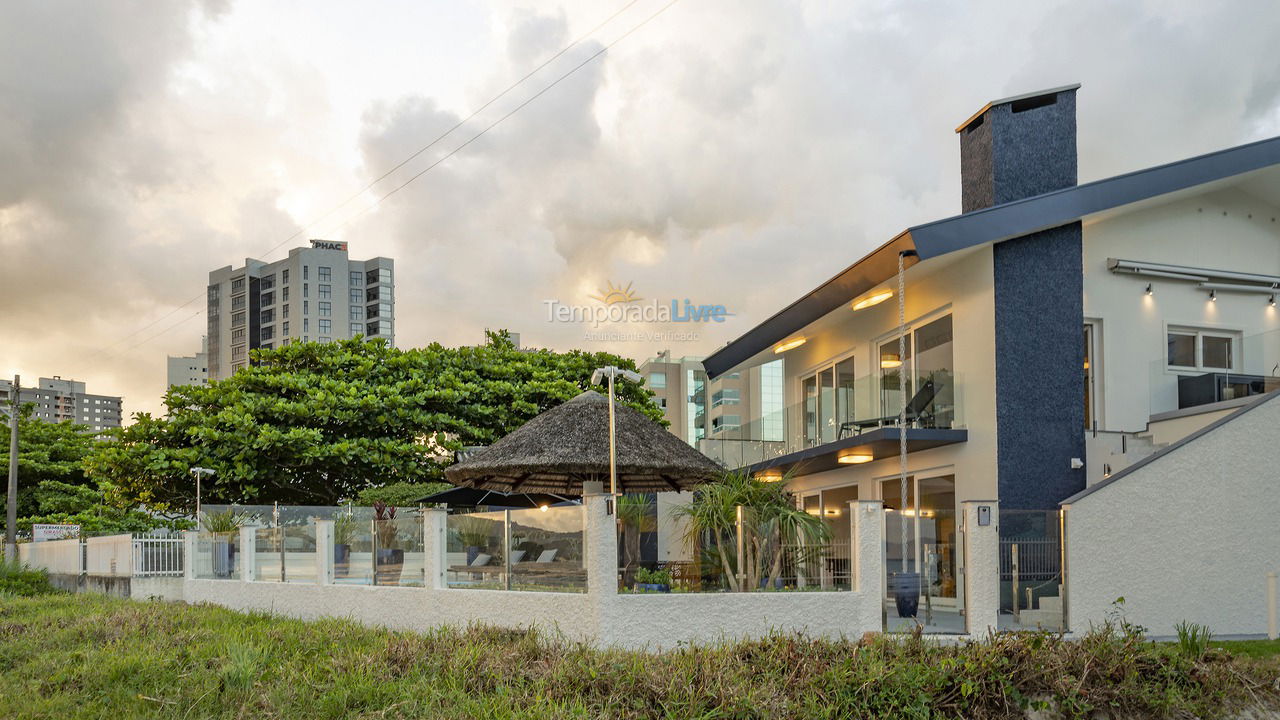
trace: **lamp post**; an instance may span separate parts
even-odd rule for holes
[[[609,405],[609,449],[610,491],[615,498],[618,494],[616,466],[616,457],[614,393],[615,379],[620,376],[624,379],[637,384],[643,381],[642,376],[633,371],[611,366],[606,366],[597,369],[592,373],[591,384],[601,384],[603,380],[607,378]]]
[[[196,522],[200,523],[201,503],[201,478],[205,476],[211,476],[215,475],[215,471],[211,469],[200,467],[192,467],[189,471],[195,479],[196,483]]]

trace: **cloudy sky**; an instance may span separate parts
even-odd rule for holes
[[[678,354],[705,355],[910,225],[959,212],[958,143],[952,128],[991,98],[1079,81],[1080,176],[1089,180],[1280,134],[1280,8],[1263,2],[1069,0],[1031,3],[941,1],[768,2],[749,0],[576,0],[536,2],[105,1],[17,0],[0,6],[0,372],[83,378],[94,392],[123,394],[128,412],[159,409],[167,356],[197,350],[204,325],[203,296],[208,270],[252,257],[275,261],[309,237],[347,240],[355,258],[385,255],[397,261],[398,345],[475,343],[485,327],[517,330],[529,346],[606,348],[640,359],[666,346]],[[581,304],[609,282],[633,284],[640,297],[726,304],[736,315],[690,342],[592,342],[579,327],[547,322],[545,299]],[[361,190],[584,34],[582,41],[437,144],[362,194]],[[375,202],[605,48],[603,53],[389,198]]]

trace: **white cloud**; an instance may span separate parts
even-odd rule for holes
[[[1280,133],[1280,59],[1270,49],[1280,30],[1280,9],[1249,3],[984,2],[755,4],[715,0],[682,1],[370,213],[358,211],[665,4],[644,0],[446,141],[305,234],[342,236],[358,256],[388,255],[397,259],[400,344],[477,342],[482,328],[510,327],[534,345],[584,346],[581,330],[546,323],[543,298],[579,302],[610,280],[634,283],[642,296],[727,303],[738,315],[676,353],[706,354],[909,225],[959,212],[958,145],[951,129],[989,98],[1078,81],[1081,180],[1088,180]],[[185,317],[181,310],[106,356],[99,351],[203,291],[207,270],[261,254],[389,168],[621,5],[576,1],[536,9],[479,3],[386,5],[377,13],[345,4],[282,2],[216,6],[108,2],[7,4],[0,9],[0,168],[0,313],[6,319],[0,366],[86,379],[94,391],[125,393],[128,409],[156,409],[164,381],[164,353],[188,353],[198,345],[202,315],[135,349],[130,346]],[[637,357],[661,349],[634,342],[610,348]]]

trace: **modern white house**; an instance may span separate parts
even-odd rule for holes
[[[964,559],[957,543],[961,503],[980,500],[999,503],[1002,548],[1023,539],[1023,574],[1031,564],[1044,573],[1029,604],[1022,596],[1005,547],[1000,571],[1016,584],[1003,590],[1031,609],[1060,591],[1061,569],[1059,503],[1280,386],[1280,221],[1280,137],[1081,185],[1077,184],[1076,85],[992,101],[959,125],[962,183],[961,214],[907,229],[704,360],[709,379],[731,372],[780,384],[786,408],[767,417],[744,418],[739,433],[699,444],[713,458],[767,477],[786,477],[806,508],[843,528],[842,512],[850,500],[883,500],[887,513],[886,569],[903,567],[900,522],[909,524],[906,567],[926,573],[928,590],[942,605],[964,606]],[[908,497],[900,492],[900,433],[905,433]],[[905,399],[907,423],[899,425]]]

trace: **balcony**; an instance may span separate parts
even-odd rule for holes
[[[897,456],[903,428],[898,423],[904,395],[894,374],[875,375],[854,379],[833,377],[826,386],[820,378],[813,383],[799,382],[805,399],[770,411],[764,397],[745,397],[741,405],[743,417],[739,427],[724,429],[698,441],[699,450],[727,468],[777,472],[793,470],[806,474]],[[937,371],[916,377],[908,386],[906,434],[908,453],[967,441],[967,434],[962,417],[962,386],[953,372]],[[748,408],[756,409],[758,417],[748,417]]]

